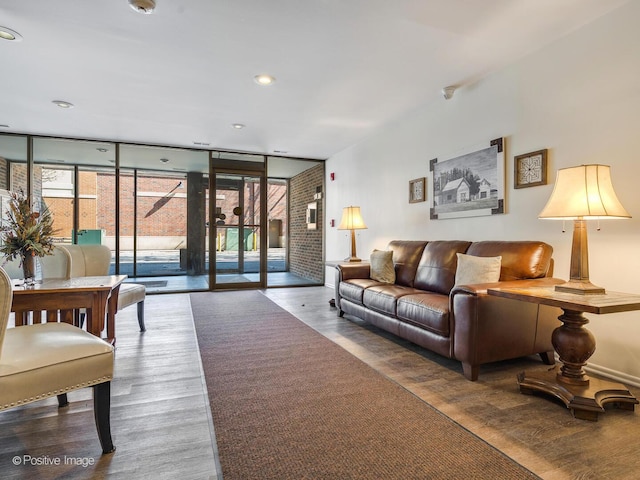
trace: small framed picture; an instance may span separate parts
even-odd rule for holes
[[[308,204],[306,214],[306,219],[307,229],[312,230],[317,230],[317,202],[312,202]]]
[[[415,203],[422,202],[426,201],[426,190],[425,192],[426,184],[426,177],[416,179],[409,181],[409,203]]]
[[[547,184],[547,149],[541,150],[521,155],[514,157],[514,188],[518,189],[523,188]]]

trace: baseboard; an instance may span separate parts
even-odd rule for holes
[[[640,387],[640,378],[595,364],[590,363],[585,367],[585,371],[589,373],[597,374],[622,383],[626,385],[632,385],[630,386]]]

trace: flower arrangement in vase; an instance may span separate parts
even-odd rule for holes
[[[4,254],[7,259],[15,259],[19,257],[25,280],[25,284],[33,283],[35,275],[35,257],[43,257],[52,253],[53,247],[53,236],[55,232],[53,228],[53,217],[50,211],[45,207],[39,212],[33,211],[30,202],[21,189],[18,193],[11,193],[11,197],[4,221],[0,229],[0,238],[3,242],[0,246],[0,253]]]

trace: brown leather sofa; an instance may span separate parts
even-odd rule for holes
[[[487,288],[548,286],[564,282],[553,277],[552,246],[538,241],[395,241],[389,243],[396,275],[395,284],[383,283],[370,279],[370,266],[366,263],[339,264],[336,269],[336,305],[340,317],[347,313],[439,354],[462,362],[464,377],[473,381],[478,379],[481,364],[537,354],[550,366],[555,362],[551,340],[552,331],[561,324],[557,318],[561,313],[560,309],[487,295]],[[457,266],[457,253],[485,257],[502,256],[499,282],[454,286]]]

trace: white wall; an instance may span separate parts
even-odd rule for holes
[[[366,259],[373,248],[384,248],[390,239],[533,239],[545,241],[554,247],[555,276],[568,279],[572,224],[567,222],[567,233],[562,233],[562,222],[537,219],[551,192],[557,169],[581,164],[598,163],[611,165],[614,186],[622,203],[634,218],[630,220],[604,220],[598,233],[595,224],[589,226],[590,277],[593,282],[610,290],[640,294],[640,204],[640,27],[640,2],[631,2],[624,7],[475,84],[460,88],[450,101],[442,100],[423,106],[362,142],[335,155],[326,162],[326,219],[339,222],[343,205],[360,205],[368,228],[357,235],[358,255]],[[429,220],[430,202],[408,204],[408,181],[429,174],[429,159],[445,160],[489,144],[490,139],[506,137],[506,214],[473,218],[438,220]],[[590,361],[590,368],[632,384],[640,385],[640,311],[590,317],[589,329],[596,335],[597,349]],[[549,185],[515,190],[513,186],[513,156],[545,148],[549,150]],[[349,233],[328,227],[325,258],[332,260],[347,257],[349,249]],[[333,285],[333,270],[327,269],[327,284]],[[329,179],[330,172],[335,172],[335,182]],[[432,192],[429,184],[428,195],[430,201]]]

